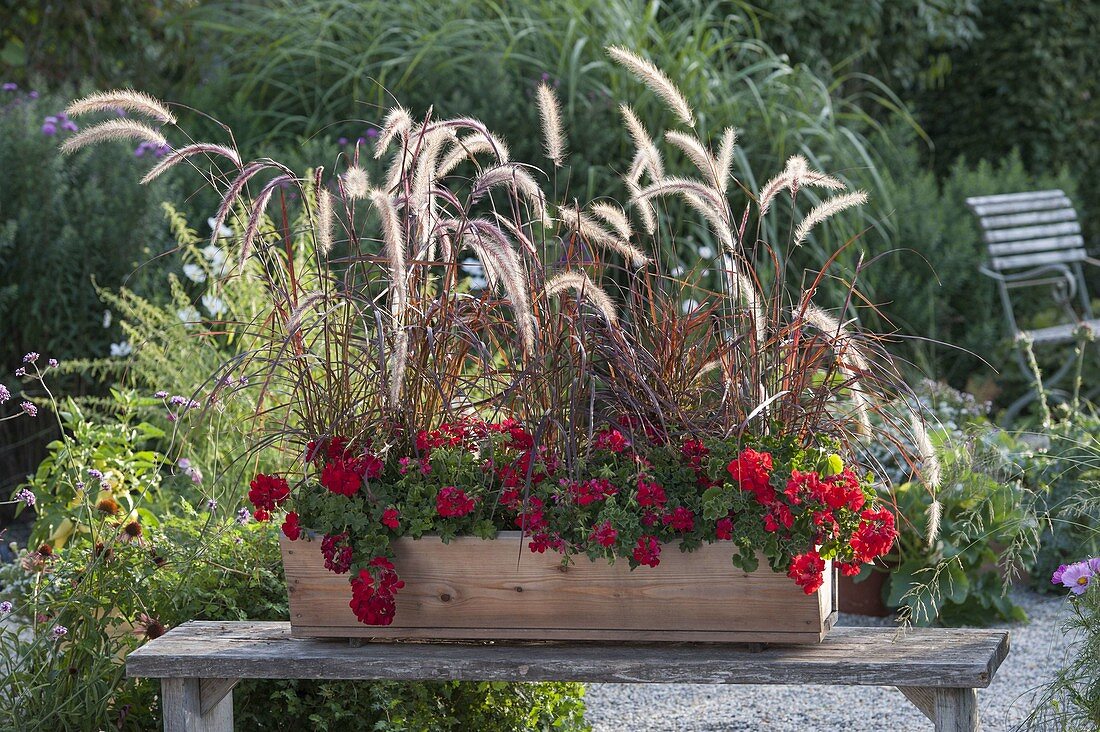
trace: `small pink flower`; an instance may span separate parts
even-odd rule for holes
[[[1067,566],[1062,573],[1061,578],[1062,585],[1070,589],[1073,594],[1078,595],[1084,594],[1092,580],[1093,574],[1092,569],[1088,561],[1082,561]]]

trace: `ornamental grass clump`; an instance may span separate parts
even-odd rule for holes
[[[276,447],[295,457],[293,471],[256,474],[248,491],[257,521],[280,520],[288,540],[318,537],[327,568],[350,578],[352,610],[366,624],[390,624],[402,584],[390,544],[398,537],[478,535],[519,529],[529,550],[656,567],[672,545],[689,552],[705,542],[727,542],[735,565],[754,570],[761,556],[810,594],[820,587],[830,559],[849,575],[889,550],[896,535],[895,514],[878,500],[874,476],[858,464],[862,445],[873,439],[870,416],[904,390],[878,340],[859,331],[852,317],[862,303],[853,286],[836,315],[814,298],[846,241],[816,274],[788,273],[787,261],[813,226],[866,199],[797,155],[760,191],[752,191],[730,174],[738,139],[732,127],[721,132],[715,148],[699,137],[695,112],[667,75],[629,51],[615,47],[608,52],[668,105],[683,127],[663,135],[691,172],[673,176],[666,154],[627,104],[621,110],[637,152],[623,179],[625,202],[557,200],[542,169],[511,159],[507,145],[475,118],[441,119],[395,107],[386,115],[370,149],[361,144],[326,168],[299,173],[265,157],[248,163],[233,147],[191,142],[164,155],[147,179],[186,165],[223,193],[211,229],[232,221],[237,232],[234,276],[261,278],[272,305],[256,322],[227,324],[262,343],[235,364],[258,389],[256,451]],[[663,271],[662,205],[670,197],[682,198],[724,246],[712,267],[721,273],[722,291],[709,291]],[[547,164],[560,168],[568,145],[552,88],[537,91]],[[781,244],[761,240],[765,216],[807,208]],[[115,126],[85,128],[88,141],[137,133]],[[912,466],[934,476],[934,456],[911,455]],[[70,114],[96,107],[79,101]]]

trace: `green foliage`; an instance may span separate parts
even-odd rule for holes
[[[1075,186],[1067,171],[1030,175],[1016,152],[995,162],[983,160],[974,165],[960,158],[941,182],[932,173],[921,169],[914,149],[910,146],[892,158],[879,206],[888,213],[879,232],[868,234],[860,242],[868,258],[884,254],[861,278],[860,287],[879,306],[883,317],[867,316],[867,326],[886,332],[889,322],[899,331],[895,354],[919,367],[927,376],[947,381],[957,388],[972,387],[984,380],[994,380],[1013,398],[1028,386],[1011,360],[1011,347],[994,281],[979,274],[978,267],[987,260],[976,219],[965,206],[966,197],[1053,187],[1074,195]],[[1020,326],[1032,327],[1053,304],[1050,291],[1035,287],[1035,292],[1016,291]],[[1045,348],[1044,355],[1053,363],[1064,353]]]
[[[960,155],[973,159],[999,159],[1018,147],[1028,170],[1034,173],[1055,170],[1065,165],[1084,181],[1100,167],[1100,146],[1096,146],[1096,120],[1100,113],[1100,79],[1095,72],[1095,61],[1100,52],[1094,28],[1100,23],[1100,6],[1088,0],[979,0],[978,41],[949,52],[952,73],[945,78],[942,87],[917,96],[918,115],[935,144],[934,166],[944,174]],[[1082,186],[1080,192],[1085,222],[1094,237],[1100,229],[1100,197],[1095,186]]]
[[[185,32],[166,26],[171,16],[194,4],[198,0],[114,0],[107,6],[97,0],[68,0],[62,3],[18,2],[5,4],[5,23],[0,29],[0,80],[25,84],[38,77],[53,83],[73,81],[74,70],[98,84],[116,87],[126,85],[147,86],[147,82],[159,82],[182,60],[176,55],[185,42]]]

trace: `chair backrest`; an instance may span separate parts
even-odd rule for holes
[[[1067,265],[1084,261],[1087,257],[1076,212],[1069,197],[1061,190],[1038,191],[967,198],[965,202],[979,219],[983,241],[987,244],[991,269],[1001,271],[1055,264]]]

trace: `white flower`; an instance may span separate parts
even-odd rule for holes
[[[132,354],[132,347],[129,342],[124,340],[124,341],[117,343],[112,343],[110,346],[110,357],[126,357]]]
[[[682,309],[683,313],[688,314],[694,311],[699,305],[698,301],[691,299],[687,299],[682,302]]]
[[[709,245],[704,245],[698,248],[698,253],[701,259],[712,259],[715,255],[714,251]]]
[[[222,265],[226,260],[227,256],[224,249],[212,244],[202,248],[202,254],[212,266],[215,270]]]
[[[203,268],[196,264],[190,263],[183,265],[183,271],[185,276],[193,282],[199,283],[204,282],[207,278],[207,274]]]
[[[233,230],[223,223],[218,230],[219,237],[229,237],[233,235]],[[216,223],[215,218],[211,217],[207,221],[208,226],[212,231]]]
[[[214,317],[220,316],[227,311],[227,307],[222,299],[212,294],[206,294],[202,296],[202,303],[205,309]]]
[[[670,270],[670,276],[678,278],[683,276],[685,272],[685,267],[682,265],[678,265]]]
[[[189,326],[196,324],[201,321],[202,317],[201,313],[196,308],[189,306],[177,311],[177,315],[181,321]]]
[[[112,314],[110,310],[105,310],[103,314],[103,328],[109,328],[111,324],[112,320]]]

